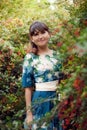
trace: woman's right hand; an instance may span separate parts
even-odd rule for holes
[[[33,117],[32,112],[28,112],[26,118],[26,122],[29,126],[29,124],[32,125],[30,124],[33,120]]]

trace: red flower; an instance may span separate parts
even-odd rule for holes
[[[87,26],[87,19],[83,21],[83,23],[86,27]]]
[[[80,28],[77,28],[74,33],[74,34],[76,37],[80,36]]]
[[[74,87],[77,91],[81,91],[84,86],[84,81],[78,77],[77,78],[76,80],[75,80],[73,85]]]
[[[65,100],[64,103],[64,105],[67,105],[68,104],[68,100]]]
[[[58,42],[57,45],[59,47],[60,47],[64,44],[62,42]]]
[[[62,125],[62,126],[64,130],[68,127],[66,125]]]
[[[21,53],[19,50],[17,53],[20,57]]]
[[[58,28],[57,28],[53,31],[58,32],[61,30]]]
[[[86,117],[82,123],[82,126],[81,127],[85,130],[87,129],[87,119]]]
[[[2,54],[2,51],[0,51],[0,54]]]
[[[68,125],[70,124],[70,120],[69,119],[65,119],[65,124]]]
[[[54,35],[59,32],[61,31],[59,30],[61,29],[57,28],[52,32],[52,35]]]
[[[82,101],[80,97],[78,97],[77,102],[77,106],[79,106],[80,107],[82,103]]]

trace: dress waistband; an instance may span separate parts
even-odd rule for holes
[[[58,83],[58,80],[54,80],[56,81],[45,82],[41,83],[35,83],[36,89],[36,91],[56,91]]]

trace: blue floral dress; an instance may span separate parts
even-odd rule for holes
[[[59,80],[59,74],[61,66],[60,58],[59,57],[59,53],[54,51],[51,51],[53,52],[49,55],[41,55],[41,56],[30,53],[25,56],[23,66],[22,80],[22,84],[23,88],[30,87],[35,87],[37,83],[46,83],[54,81]],[[34,118],[35,121],[39,120],[45,116],[45,115],[51,111],[54,105],[54,102],[51,100],[55,99],[56,95],[56,91],[43,91],[37,90],[33,92],[32,99],[32,110]],[[55,117],[51,119],[49,124],[48,122],[49,125],[46,125],[46,122],[41,125],[41,128],[37,129],[40,130],[62,130],[62,129],[59,123],[58,117]],[[33,123],[32,130],[36,130],[38,125],[34,124]],[[41,85],[42,89],[44,88],[44,85]],[[25,129],[27,129],[27,125],[25,125]]]

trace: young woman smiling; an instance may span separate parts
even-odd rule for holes
[[[59,79],[59,74],[61,66],[61,63],[59,59],[59,53],[55,52],[57,51],[52,50],[48,47],[48,43],[50,38],[50,34],[49,29],[45,23],[37,21],[31,24],[29,31],[29,34],[31,42],[31,52],[25,55],[23,66],[22,81],[22,85],[25,90],[25,94],[26,110],[26,117],[24,125],[24,128],[29,130],[28,124],[35,120],[36,122],[38,119],[38,122],[41,118],[46,116],[46,114],[50,112],[54,106],[54,104],[53,100],[55,99],[56,95],[56,91]],[[44,121],[39,130],[62,130],[62,128],[60,125],[58,117],[55,117],[55,115],[52,119],[51,118],[48,126],[45,121]],[[36,125],[38,124],[33,124],[30,129],[32,130],[36,130],[38,126]],[[34,92],[33,90],[34,88]],[[42,101],[44,102],[41,102]]]

